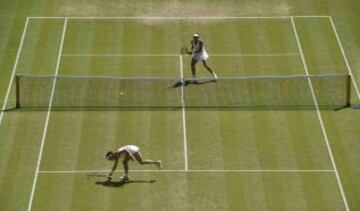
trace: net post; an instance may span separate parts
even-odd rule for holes
[[[18,73],[15,78],[16,84],[16,108],[20,108],[20,76]]]
[[[346,106],[349,107],[351,106],[351,101],[350,103],[351,97],[351,76],[352,75],[348,74],[346,80]]]

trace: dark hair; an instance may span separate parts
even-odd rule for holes
[[[110,150],[110,151],[107,152],[105,158],[107,158],[114,153]]]

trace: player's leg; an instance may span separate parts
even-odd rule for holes
[[[141,165],[150,164],[155,164],[160,170],[161,168],[161,161],[159,160],[155,161],[148,159],[143,159],[139,150],[137,153],[133,154],[133,156]]]
[[[205,60],[202,60],[204,66],[212,75],[215,79],[217,79],[217,75],[216,74],[211,67],[208,66]]]
[[[192,57],[191,64],[192,77],[193,81],[191,82],[196,82],[195,77],[196,79],[196,68],[197,60],[193,58]]]
[[[131,159],[131,158],[130,156],[126,156],[124,160],[123,161],[123,165],[125,173],[125,174],[122,178],[122,180],[129,180],[128,172],[129,168],[128,167],[128,163]]]

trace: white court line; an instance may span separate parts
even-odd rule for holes
[[[172,20],[193,19],[208,19],[212,20],[231,19],[290,19],[291,17],[304,18],[327,18],[330,16],[326,15],[300,15],[298,16],[113,16],[105,17],[95,16],[91,17],[91,16],[86,17],[86,16],[81,17],[81,16],[75,17],[77,16],[70,16],[66,18],[71,19],[78,19],[82,20],[91,19],[145,19],[159,19]],[[28,18],[35,19],[59,19],[64,18],[66,17],[52,16],[31,16]]]
[[[14,79],[16,72],[17,67],[19,59],[21,54],[22,48],[26,34],[29,21],[29,18],[27,18],[25,24],[22,35],[21,39],[17,53],[14,65],[12,71],[12,72],[7,90],[2,108],[0,112],[0,123],[1,125],[3,119],[5,108],[6,110],[7,103],[10,93],[11,89]]]
[[[300,56],[300,54],[298,53],[256,53],[258,54],[254,53],[235,54],[218,54],[214,53],[216,54],[209,54],[210,56],[221,57],[275,57],[296,56]]]
[[[189,170],[188,169],[188,161],[187,144],[187,140],[186,121],[185,105],[184,94],[184,88],[182,84],[181,86],[181,99],[182,115],[182,119],[183,135],[183,139],[184,145],[183,143],[184,149],[184,155],[185,171]],[[183,66],[183,59],[182,55],[179,55],[180,69],[180,77],[183,85],[185,81],[184,82]]]
[[[308,78],[308,82],[310,87],[313,98],[316,108],[317,114],[321,127],[322,131],[326,144],[327,148],[333,167],[335,171],[336,178],[342,197],[345,207],[346,210],[348,211],[350,210],[348,204],[343,188],[337,168],[333,154],[328,138],[328,137],[323,121],[319,108],[317,99],[314,90],[312,83],[310,78]],[[309,76],[309,72],[308,69],[303,52],[300,41],[295,24],[294,19],[295,18],[291,18],[291,20],[296,39],[297,43],[301,56],[301,57],[306,75]]]
[[[42,136],[38,159],[35,171],[35,174],[33,182],[32,189],[28,205],[28,209],[26,210],[30,211],[32,209],[32,205],[36,187],[37,181],[38,176],[44,148],[47,131],[50,117],[53,98],[55,92],[56,82],[56,77],[54,77],[51,93],[46,119]],[[66,29],[67,25],[67,18],[65,18],[64,21],[63,31],[62,32],[60,45],[58,55],[55,72],[55,76],[57,76],[59,71],[61,57],[61,53],[62,53],[65,36]]]
[[[210,173],[225,173],[229,172],[240,173],[312,173],[333,172],[336,170],[328,170],[324,169],[320,170],[313,169],[315,170],[305,169],[236,169],[224,170],[216,169],[196,170],[194,169],[190,170],[165,169],[161,170],[130,170],[130,172],[156,172],[160,173],[165,172],[189,172]],[[108,172],[108,170],[67,170],[69,171],[63,170],[59,170],[49,171],[45,170],[43,171],[39,171],[39,173],[46,174],[78,174],[102,172]],[[117,170],[114,172],[123,172],[123,170]]]
[[[66,57],[178,57],[179,54],[118,54],[114,53],[114,54],[109,53],[106,53],[102,54],[64,54],[61,56]]]
[[[179,55],[177,54],[170,54],[172,53],[164,54],[115,54],[108,53],[100,54],[88,54],[84,53],[86,54],[62,54],[63,57],[174,57]],[[298,53],[260,53],[258,54],[252,53],[245,54],[247,53],[241,54],[219,54],[215,53],[213,54],[209,54],[210,56],[217,57],[271,57],[300,56],[300,54]]]
[[[62,16],[64,17],[56,16],[28,16],[29,19],[63,19],[66,17]]]
[[[359,89],[356,82],[353,72],[350,66],[344,50],[341,42],[337,31],[333,20],[331,16],[330,15],[329,19],[332,26],[332,28],[334,32],[339,46],[343,57],[347,68],[353,84],[357,95],[360,100],[360,94]]]

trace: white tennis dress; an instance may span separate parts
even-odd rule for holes
[[[124,146],[118,149],[120,150],[117,151],[122,151],[124,150],[129,153],[129,155],[133,157],[133,155],[139,152],[139,147],[135,145],[128,145]]]
[[[206,51],[204,47],[204,43],[201,51],[202,52],[196,53],[195,52],[199,50],[200,50],[200,41],[199,41],[195,44],[193,40],[191,41],[193,46],[192,59],[196,60],[197,61],[202,60],[204,61],[208,59],[209,57],[209,56]]]

